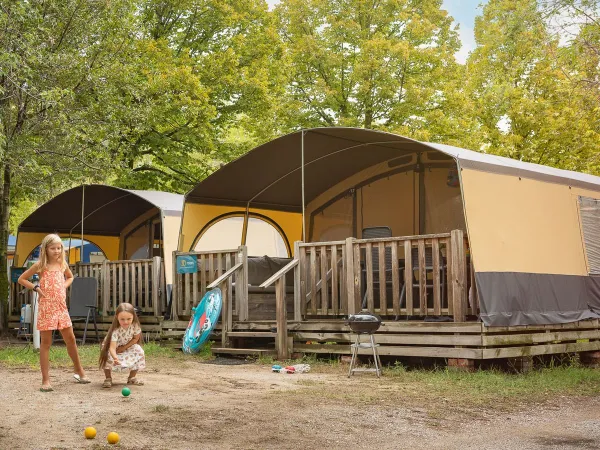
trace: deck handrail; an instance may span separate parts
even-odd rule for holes
[[[207,286],[207,289],[212,289],[219,286],[221,290],[222,299],[221,320],[222,324],[221,331],[221,342],[223,347],[226,347],[228,343],[228,333],[233,329],[232,306],[233,295],[231,295],[232,277],[235,273],[244,267],[244,261],[243,261],[236,264],[220,276]]]
[[[295,258],[281,269],[265,281],[258,287],[265,288],[270,286],[279,279],[284,276],[288,272],[299,264],[299,259]]]
[[[357,239],[352,239],[355,244],[371,243],[386,242],[399,242],[411,240],[424,240],[442,238],[450,238],[452,233],[438,233],[440,234],[419,235],[409,236],[387,237],[379,238]]]
[[[243,267],[243,263],[241,262],[240,262],[224,273],[219,277],[207,286],[208,289],[212,289],[218,286],[228,278],[232,276],[235,272]]]

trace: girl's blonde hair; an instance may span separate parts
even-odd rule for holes
[[[48,263],[48,259],[47,248],[51,245],[56,244],[60,244],[62,249],[61,267],[64,271],[68,266],[65,257],[65,251],[64,246],[60,237],[56,234],[48,234],[42,241],[40,248],[39,266],[38,269],[40,273],[47,267]]]
[[[114,331],[120,327],[118,317],[121,312],[125,312],[129,313],[133,315],[133,321],[131,326],[137,325],[141,330],[141,325],[133,305],[129,303],[122,303],[117,307],[114,318],[108,330],[102,346],[99,359],[99,363],[100,369],[103,369],[108,359],[108,354],[110,346],[111,339],[113,331]]]

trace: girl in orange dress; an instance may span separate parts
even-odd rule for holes
[[[74,378],[79,383],[89,383],[80,361],[72,325],[66,304],[66,289],[72,284],[73,276],[65,259],[65,253],[62,241],[58,235],[50,234],[43,239],[40,248],[40,260],[35,263],[19,277],[18,283],[37,292],[39,300],[38,309],[37,328],[40,332],[41,341],[40,348],[40,366],[42,374],[42,385],[40,389],[43,392],[53,391],[49,377],[49,351],[52,341],[52,330],[59,330],[67,347],[67,351],[74,365],[75,371]],[[32,284],[28,279],[37,273],[41,276],[39,285]]]

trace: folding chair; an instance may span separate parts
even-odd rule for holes
[[[100,338],[97,325],[96,317],[98,308],[97,306],[98,280],[92,277],[76,277],[71,286],[71,294],[69,308],[69,312],[72,322],[85,322],[84,333],[80,344],[85,344],[90,317],[92,318],[97,342],[100,342]]]

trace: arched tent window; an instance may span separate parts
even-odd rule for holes
[[[274,257],[289,257],[288,247],[284,238],[280,230],[270,222],[260,217],[251,215],[249,218],[246,242],[249,256],[261,256],[266,255]],[[194,251],[208,251],[230,249],[236,248],[241,244],[244,220],[244,215],[231,215],[215,221],[208,225],[201,233],[199,238],[194,245]]]
[[[81,258],[81,239],[62,239],[63,244],[66,254],[67,261],[71,264],[83,260],[84,263],[97,262],[101,262],[105,260],[106,256],[103,250],[96,244],[90,241],[86,240],[83,241],[83,258]],[[40,244],[36,248],[31,251],[25,260],[24,266],[39,260],[40,250]]]

